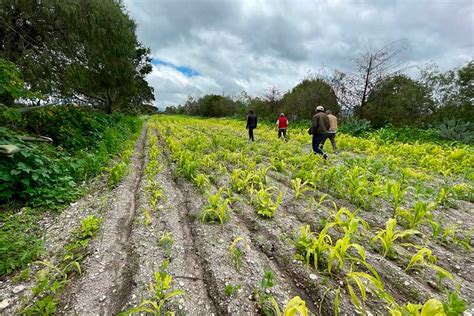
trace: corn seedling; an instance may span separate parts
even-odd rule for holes
[[[228,248],[228,256],[233,264],[237,272],[240,272],[240,268],[242,263],[242,257],[249,248],[247,241],[242,237],[237,237]]]
[[[380,297],[389,297],[385,292],[384,288],[379,276],[375,270],[370,265],[366,264],[365,265],[370,271],[370,273],[355,271],[353,271],[353,265],[350,271],[346,276],[347,289],[349,293],[351,300],[356,307],[364,314],[364,303],[367,298],[367,288],[371,289],[371,292],[375,293]],[[357,287],[359,293],[361,294],[359,298],[353,286],[354,283]]]
[[[350,233],[346,233],[346,235],[342,238],[337,240],[334,247],[329,248],[328,263],[327,271],[331,274],[334,260],[337,259],[337,264],[336,268],[339,270],[343,266],[346,259],[348,250],[352,248],[356,250],[360,258],[357,258],[350,256],[348,258],[352,260],[360,261],[365,262],[366,260],[366,256],[364,248],[360,245],[355,243],[351,243],[350,237]]]
[[[151,224],[152,220],[152,218],[149,211],[146,209],[144,209],[144,219],[145,217],[144,224],[145,226],[149,226]]]
[[[421,247],[417,252],[417,253],[412,256],[409,263],[405,269],[405,271],[414,269],[418,269],[426,266],[430,268],[440,274],[453,280],[452,274],[446,270],[436,265],[437,258],[432,254],[431,250],[423,247]]]
[[[407,228],[413,229],[417,228],[422,222],[427,221],[429,222],[432,221],[432,216],[431,211],[435,205],[426,203],[422,201],[418,201],[415,205],[413,209],[407,210],[397,209],[396,213],[406,224]]]
[[[401,187],[399,182],[387,182],[386,187],[386,194],[388,199],[392,204],[393,209],[393,213],[394,215],[396,211],[399,207],[400,206],[405,194],[405,192]]]
[[[222,224],[228,220],[229,216],[227,208],[229,203],[229,199],[224,199],[222,195],[225,189],[221,188],[215,194],[208,197],[208,204],[202,213],[201,218],[201,222],[216,222]]]
[[[398,239],[406,237],[412,235],[421,233],[419,231],[410,229],[402,231],[398,231],[396,228],[397,223],[396,219],[392,218],[386,222],[386,230],[380,230],[372,239],[373,243],[378,240],[382,244],[383,250],[383,257],[394,257],[393,246],[394,242]]]
[[[263,188],[257,191],[253,194],[252,203],[256,210],[257,214],[261,215],[262,217],[269,218],[273,217],[278,207],[281,203],[283,198],[283,194],[274,187],[270,187],[265,189]]]
[[[203,174],[199,174],[193,178],[193,181],[197,188],[202,192],[209,186],[210,182],[209,178],[205,175]]]
[[[152,298],[142,300],[138,306],[121,313],[119,315],[129,315],[137,313],[149,313],[155,315],[163,315],[162,311],[166,303],[173,300],[175,297],[184,295],[184,291],[180,290],[170,290],[172,281],[172,277],[168,274],[166,270],[169,264],[167,260],[165,260],[162,265],[159,271],[155,272],[154,276],[155,282],[154,284],[150,284],[149,289],[152,294],[153,294]]]
[[[310,189],[308,186],[308,181],[302,182],[301,178],[296,178],[291,180],[291,187],[294,189],[295,193],[295,200],[298,200],[300,196]]]
[[[298,253],[295,257],[304,261],[308,266],[312,261],[316,270],[324,264],[324,256],[328,256],[327,255],[332,247],[332,240],[327,231],[334,226],[334,223],[329,223],[325,225],[325,226],[317,236],[315,232],[311,232],[309,225],[305,225],[300,228],[300,234],[295,244]]]
[[[274,312],[276,316],[308,316],[309,312],[307,307],[305,301],[300,298],[299,296],[295,296],[288,302],[283,311],[283,315],[281,312],[277,302],[274,297],[270,297],[270,301],[272,305],[273,309]]]

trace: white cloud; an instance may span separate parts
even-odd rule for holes
[[[290,89],[310,72],[314,73],[323,70],[330,74],[334,69],[349,70],[352,66],[352,59],[366,49],[375,49],[402,38],[407,40],[406,60],[408,64],[421,64],[431,60],[440,65],[442,70],[461,65],[474,56],[474,2],[467,0],[448,1],[444,0],[317,0],[297,0],[293,1],[273,0],[262,1],[246,0],[125,0],[125,4],[138,25],[137,32],[140,40],[151,49],[156,57],[177,66],[187,66],[199,72],[200,76],[187,77],[172,67],[163,65],[155,66],[148,80],[155,87],[157,104],[161,107],[171,104],[185,103],[187,96],[211,93],[236,95],[243,89],[253,96],[262,95],[269,86],[274,86],[283,91]]]

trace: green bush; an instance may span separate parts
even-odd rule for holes
[[[338,130],[339,132],[346,133],[356,136],[360,136],[372,130],[371,124],[368,120],[364,119],[358,119],[352,118],[343,123],[341,127]]]

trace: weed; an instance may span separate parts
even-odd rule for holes
[[[237,285],[227,284],[225,287],[225,292],[224,292],[227,297],[231,297],[232,296],[236,293],[241,289],[241,287],[238,283]]]
[[[158,244],[165,250],[165,257],[168,258],[170,257],[171,250],[174,243],[174,241],[173,236],[171,232],[163,232],[160,237],[159,240]]]
[[[267,268],[264,268],[264,274],[259,284],[259,286],[254,289],[253,294],[256,301],[261,314],[267,316],[273,315],[278,313],[279,311],[278,305],[271,294],[269,294],[271,288],[275,286],[275,281],[273,272]]]

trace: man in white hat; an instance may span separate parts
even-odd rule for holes
[[[327,156],[319,146],[325,139],[328,131],[330,127],[329,117],[324,113],[324,106],[317,106],[316,110],[316,114],[313,116],[312,121],[311,131],[312,135],[312,146],[314,153],[322,155],[324,159],[327,159]]]

